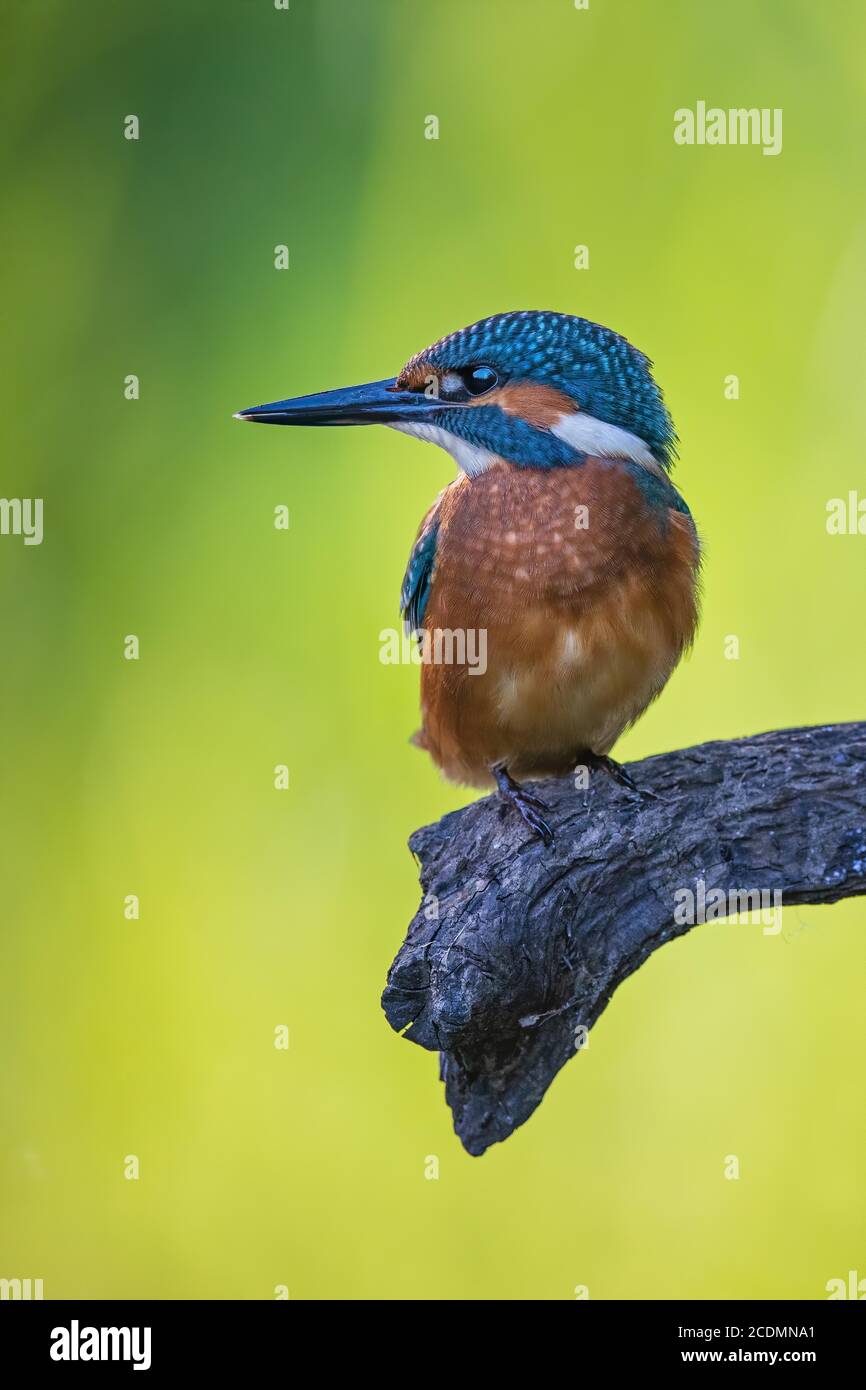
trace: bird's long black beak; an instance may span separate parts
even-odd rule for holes
[[[396,377],[381,381],[283,400],[246,409],[236,413],[235,418],[263,423],[283,425],[338,425],[387,424],[414,421],[427,417],[440,403],[436,397],[428,397],[422,392],[396,390]]]

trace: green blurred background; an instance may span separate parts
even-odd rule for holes
[[[44,497],[45,543],[1,538],[4,722],[0,1277],[43,1277],[46,1297],[271,1298],[282,1283],[294,1298],[568,1299],[584,1283],[593,1298],[824,1297],[827,1279],[865,1271],[863,1049],[864,903],[786,912],[783,936],[715,923],[662,950],[628,983],[527,1126],[478,1161],[455,1141],[432,1056],[396,1038],[378,1008],[385,973],[419,898],[407,834],[464,800],[406,740],[417,724],[417,669],[379,663],[379,630],[396,625],[396,595],[417,521],[454,469],[446,454],[386,430],[293,432],[242,428],[230,413],[263,400],[388,375],[429,340],[493,311],[525,307],[571,310],[619,329],[653,357],[683,442],[677,476],[707,541],[705,612],[695,653],[618,752],[626,759],[709,738],[863,717],[866,538],[827,535],[825,502],[863,484],[866,15],[843,0],[726,0],[722,3],[542,0],[293,0],[285,13],[268,0],[3,0],[3,495]],[[672,112],[697,102],[784,109],[784,149],[676,147]],[[140,895],[140,921],[124,919],[124,898]],[[277,763],[290,767],[290,790],[273,789]],[[140,400],[123,399],[128,373],[140,376]],[[140,1180],[124,1179],[125,1155],[140,1157]],[[589,246],[590,269],[574,269],[574,245]],[[122,657],[129,633],[140,637],[140,661]],[[122,136],[129,113],[141,119],[138,143]],[[274,269],[274,245],[286,243],[291,268]],[[740,1157],[740,1181],[724,1179],[727,1154]],[[740,376],[740,400],[724,399],[727,374]],[[291,508],[288,532],[273,527],[277,504]],[[289,1051],[274,1049],[276,1025],[289,1025]],[[740,637],[740,660],[724,659],[727,635]],[[428,114],[440,118],[439,141],[423,138]],[[426,1156],[439,1156],[439,1180],[425,1179]]]

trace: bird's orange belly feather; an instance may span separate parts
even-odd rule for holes
[[[524,469],[516,480],[504,464],[473,480],[455,483],[442,500],[436,567],[424,626],[428,633],[470,631],[471,665],[433,659],[422,666],[422,743],[450,779],[479,786],[491,785],[490,764],[502,760],[517,778],[558,774],[576,765],[582,752],[606,753],[663,687],[693,634],[696,622],[697,541],[690,518],[675,510],[650,510],[632,478],[609,461],[588,460],[582,467],[551,472]]]

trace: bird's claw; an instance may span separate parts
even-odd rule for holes
[[[636,796],[642,799],[648,798],[658,800],[657,794],[648,788],[639,786],[625,767],[606,755],[594,755],[591,759],[591,763],[608,774],[613,780],[630,791]]]
[[[548,809],[543,802],[536,798],[518,793],[509,797],[524,821],[535,834],[539,835],[548,849],[553,848],[555,843],[553,832],[549,825],[540,812]]]
[[[494,764],[491,769],[501,796],[515,807],[526,825],[541,838],[548,849],[553,847],[555,842],[553,832],[542,814],[549,811],[547,804],[537,796],[525,791],[509,774],[504,764]]]

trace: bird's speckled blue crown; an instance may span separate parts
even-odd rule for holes
[[[622,336],[601,325],[560,312],[527,310],[497,314],[446,336],[413,357],[404,370],[427,364],[440,369],[459,370],[476,363],[492,366],[502,381],[527,380],[551,386],[572,398],[580,410],[600,420],[626,430],[644,440],[661,466],[668,470],[675,454],[676,435],[661,392],[651,374],[651,361]],[[509,421],[497,410],[510,437],[502,442],[512,458],[525,443],[529,460],[553,464],[574,462],[574,454],[561,442],[549,434],[543,461],[538,455],[538,432],[520,421]],[[481,403],[473,411],[443,410],[438,423],[476,443],[489,443],[494,420],[479,418],[490,410]],[[534,438],[519,439],[522,429],[529,431]]]

